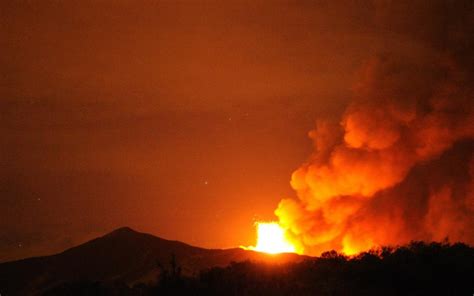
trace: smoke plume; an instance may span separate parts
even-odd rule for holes
[[[376,56],[367,62],[358,74],[358,78],[353,87],[353,99],[339,121],[329,120],[318,120],[315,129],[308,134],[314,143],[314,152],[308,160],[292,174],[291,185],[297,193],[297,199],[282,199],[275,212],[284,228],[300,250],[307,254],[318,254],[331,248],[350,254],[377,246],[399,244],[414,240],[441,240],[446,239],[474,243],[474,163],[473,150],[474,142],[473,65],[471,55],[466,54],[466,49],[473,48],[471,38],[458,20],[453,24],[446,20],[455,31],[454,37],[450,39],[442,34],[431,34],[438,39],[430,40],[430,29],[424,36],[424,43],[431,49],[414,53],[410,50]],[[383,16],[384,5],[379,11],[378,16]]]

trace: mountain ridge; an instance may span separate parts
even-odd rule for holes
[[[167,266],[173,255],[182,269],[183,274],[190,275],[195,274],[201,270],[217,266],[224,266],[234,261],[263,261],[280,263],[300,261],[307,257],[294,254],[287,254],[269,255],[239,248],[223,249],[208,249],[197,247],[178,241],[168,240],[149,234],[135,231],[129,227],[121,227],[113,231],[79,245],[50,256],[35,257],[0,263],[0,286],[5,295],[27,295],[36,294],[62,283],[81,280],[96,281],[112,281],[119,280],[131,285],[138,283],[146,283],[155,281],[158,277],[160,270],[159,266]]]

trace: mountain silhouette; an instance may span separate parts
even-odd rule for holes
[[[159,266],[166,266],[174,256],[183,274],[190,275],[195,274],[201,270],[217,266],[224,266],[230,263],[248,260],[283,263],[301,261],[307,257],[294,254],[287,254],[269,255],[239,248],[227,249],[208,249],[191,246],[182,242],[163,239],[149,234],[137,232],[127,227],[123,227],[105,235],[57,254],[49,256],[29,258],[0,264],[0,295],[27,295],[38,294],[59,284],[74,281],[122,281],[129,285],[152,282],[157,279],[160,271]]]

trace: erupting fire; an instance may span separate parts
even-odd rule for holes
[[[472,150],[474,139],[474,120],[473,89],[464,76],[461,66],[438,58],[423,60],[385,55],[369,60],[353,88],[353,98],[339,118],[319,117],[309,136],[313,141],[314,151],[306,161],[292,173],[290,184],[295,191],[295,197],[286,197],[281,200],[274,212],[279,221],[268,223],[257,223],[258,239],[256,246],[247,249],[269,253],[292,252],[313,256],[319,256],[330,249],[350,256],[374,248],[404,244],[412,240],[441,240],[447,237],[456,241],[464,241],[474,244],[474,175],[474,157]]]
[[[288,240],[285,236],[285,232],[283,228],[276,222],[257,222],[257,243],[255,247],[249,247],[248,249],[256,251],[263,252],[271,254],[284,253],[292,253],[296,252],[295,247]]]

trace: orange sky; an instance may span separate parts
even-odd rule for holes
[[[354,77],[364,61],[380,51],[431,52],[426,42],[440,27],[430,18],[420,18],[427,10],[421,5],[401,19],[393,17],[378,1],[371,2],[297,1],[231,1],[226,3],[186,1],[79,1],[27,1],[0,4],[0,41],[2,52],[0,59],[0,126],[2,137],[0,141],[0,261],[58,251],[123,225],[160,236],[200,246],[217,248],[253,244],[255,219],[275,219],[273,212],[281,197],[294,196],[289,184],[291,174],[310,154],[313,146],[306,136],[320,116],[338,118],[348,100]],[[412,30],[411,24],[425,23],[428,29]],[[413,10],[400,4],[399,11]]]

